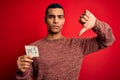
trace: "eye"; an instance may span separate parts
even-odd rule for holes
[[[59,15],[58,18],[63,19],[65,17],[63,15]]]
[[[54,18],[54,15],[48,15],[49,20],[50,19]]]

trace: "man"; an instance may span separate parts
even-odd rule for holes
[[[78,78],[82,62],[83,59],[85,55],[105,48],[111,45],[114,41],[114,37],[112,33],[112,31],[108,24],[105,23],[97,19],[92,13],[87,10],[81,15],[79,22],[82,23],[83,27],[81,31],[80,30],[79,35],[83,34],[86,31],[90,29],[91,29],[98,35],[92,38],[65,38],[61,33],[61,31],[65,21],[64,14],[64,9],[58,4],[52,4],[47,7],[45,17],[45,22],[48,28],[48,34],[46,38],[39,40],[31,44],[37,46],[39,50],[39,57],[34,57],[34,58],[28,55],[23,55],[19,57],[18,58],[17,62],[18,70],[16,76],[17,79],[20,80],[63,80],[78,80]]]

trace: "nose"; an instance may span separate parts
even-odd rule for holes
[[[53,23],[56,24],[58,23],[58,19],[59,18],[55,17]]]

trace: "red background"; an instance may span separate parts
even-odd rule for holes
[[[47,28],[44,22],[44,16],[45,8],[46,8],[48,4],[55,2],[59,3],[63,6],[65,10],[65,14],[66,22],[63,29],[63,35],[69,37],[78,37],[77,34],[80,30],[82,27],[78,22],[79,17],[82,13],[83,11],[87,9],[91,11],[98,19],[105,21],[112,27],[114,35],[115,35],[116,39],[115,43],[110,47],[106,49],[100,51],[93,54],[88,55],[84,58],[82,68],[80,74],[80,79],[83,80],[120,80],[120,50],[119,52],[120,46],[119,40],[120,38],[119,34],[120,26],[119,27],[120,19],[120,15],[119,0],[110,0],[112,1],[106,0],[56,0],[1,0],[0,3],[0,80],[15,80],[15,73],[17,68],[16,63],[17,57],[21,55],[25,54],[24,47],[24,45],[28,44],[34,41],[42,38],[46,36],[47,30],[46,31]],[[90,30],[85,33],[82,37],[90,37],[94,35],[96,35]]]

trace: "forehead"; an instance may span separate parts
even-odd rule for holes
[[[49,14],[56,15],[63,15],[64,13],[63,9],[61,8],[49,8],[48,11],[48,16]]]

